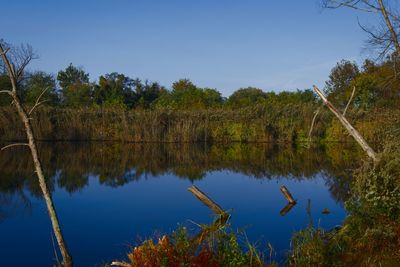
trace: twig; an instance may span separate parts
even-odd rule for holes
[[[32,111],[33,112],[36,107],[47,101],[48,100],[40,101],[41,98],[44,94],[50,87],[47,87],[47,89],[46,87],[38,97],[34,105],[28,113],[28,115],[31,115]]]
[[[345,116],[348,108],[353,98],[355,93],[356,88],[354,85],[352,92],[352,93],[346,106],[343,112],[343,116]]]
[[[1,93],[11,94],[11,91],[7,90],[0,90],[0,94]]]
[[[9,50],[9,48],[7,48],[2,52],[0,52],[0,55],[5,55]]]
[[[16,143],[8,145],[7,145],[1,148],[1,152],[2,151],[8,148],[16,146],[29,146],[29,144],[27,143]]]

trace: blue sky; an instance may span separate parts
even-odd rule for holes
[[[370,23],[372,18],[350,10],[320,10],[318,0],[145,0],[107,0],[31,1],[14,0],[2,2],[2,9],[0,38],[12,43],[30,43],[41,57],[30,65],[31,69],[54,73],[72,63],[83,67],[90,74],[91,80],[96,80],[99,75],[116,71],[130,76],[159,82],[168,87],[179,78],[189,78],[198,86],[216,88],[227,96],[240,87],[252,86],[277,91],[310,88],[312,84],[323,86],[331,68],[341,59],[348,59],[360,62],[369,55],[362,50],[366,36],[357,25],[357,15],[362,22]]]

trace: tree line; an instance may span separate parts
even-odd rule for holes
[[[189,110],[218,108],[237,109],[262,104],[272,105],[278,103],[284,104],[296,103],[319,102],[310,89],[289,92],[285,91],[279,93],[267,92],[255,87],[240,88],[227,98],[223,96],[217,89],[198,87],[187,79],[181,79],[173,83],[170,90],[156,82],[143,81],[138,78],[134,79],[123,74],[114,72],[100,76],[97,82],[91,82],[88,73],[82,68],[71,64],[54,75],[41,71],[25,73],[19,84],[19,94],[23,102],[28,105],[33,105],[40,94],[45,105],[55,107],[80,108],[92,108],[101,107],[105,108],[140,109],[178,109]],[[341,108],[345,106],[355,86],[355,97],[351,107],[364,110],[375,106],[398,105],[400,97],[398,91],[400,81],[393,69],[393,61],[389,59],[378,64],[368,59],[360,68],[356,63],[346,60],[342,60],[332,69],[328,80],[325,86],[325,91],[328,95],[329,99]],[[0,76],[0,88],[7,88],[11,86],[8,78],[3,72]],[[0,99],[0,106],[8,106],[11,102],[11,98],[6,96]]]

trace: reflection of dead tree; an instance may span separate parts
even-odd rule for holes
[[[44,197],[53,228],[63,259],[64,266],[72,266],[72,259],[67,249],[67,247],[63,237],[54,205],[53,206],[52,198],[47,186],[39,158],[33,130],[29,116],[33,109],[28,113],[22,104],[17,90],[19,81],[20,81],[23,75],[24,69],[35,56],[30,47],[13,52],[10,58],[15,60],[10,61],[6,53],[10,51],[9,47],[3,50],[3,46],[0,42],[0,53],[4,67],[7,73],[11,83],[11,89],[1,90],[0,93],[8,94],[12,98],[12,102],[16,108],[18,114],[24,125],[28,143],[20,143],[7,146],[5,148],[18,145],[29,146],[34,164],[35,169],[39,182],[40,187]],[[39,103],[40,98],[35,102]],[[35,107],[39,106],[35,104]]]
[[[296,204],[297,203],[288,203],[285,207],[281,209],[280,214],[281,216],[285,216]]]
[[[313,87],[315,92],[317,93],[324,103],[339,120],[342,124],[358,143],[362,148],[368,155],[371,158],[377,163],[378,159],[377,155],[373,149],[372,149],[361,135],[348,121],[343,114],[342,114],[329,102],[325,96],[319,89],[319,88],[314,85]]]

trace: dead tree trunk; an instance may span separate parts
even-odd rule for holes
[[[63,259],[63,265],[68,267],[72,266],[72,258],[69,253],[65,242],[61,230],[56,212],[49,189],[48,189],[43,172],[37,150],[37,148],[31,123],[28,114],[22,105],[19,97],[17,93],[17,77],[15,68],[9,61],[6,55],[8,50],[4,51],[2,46],[0,43],[0,53],[7,70],[8,75],[11,81],[12,89],[3,91],[2,92],[10,95],[17,110],[18,114],[24,125],[28,143],[23,145],[29,146],[34,164],[40,187],[44,197],[51,222]]]
[[[313,87],[315,92],[318,94],[324,103],[339,120],[342,124],[358,143],[362,148],[374,162],[378,162],[379,160],[377,155],[374,150],[370,147],[363,137],[360,134],[348,121],[327,99],[323,93],[314,85]]]

